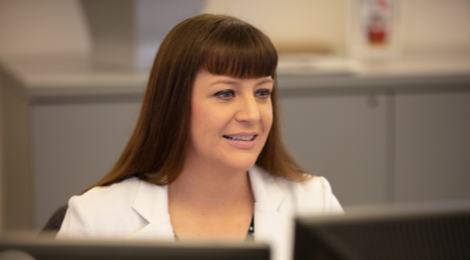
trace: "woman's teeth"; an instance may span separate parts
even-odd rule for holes
[[[251,141],[254,137],[254,135],[246,136],[229,136],[225,135],[222,137],[232,140],[247,141]]]

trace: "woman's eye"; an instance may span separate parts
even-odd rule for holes
[[[256,96],[260,98],[265,99],[269,98],[271,94],[270,90],[264,89],[260,90],[259,89],[256,93]]]
[[[229,99],[235,96],[235,93],[231,90],[222,90],[224,91],[220,91],[215,94],[215,96],[223,99]]]

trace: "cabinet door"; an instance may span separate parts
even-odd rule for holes
[[[70,104],[57,104],[37,105],[33,106],[33,164],[35,228],[42,228],[46,221],[59,206],[65,205],[71,196],[79,194],[85,189],[98,181],[111,170],[124,148],[133,130],[141,104],[137,102],[112,102],[108,103]]]
[[[386,99],[384,95],[353,95],[349,96],[318,96],[281,98],[281,123],[286,144],[293,156],[306,172],[316,175],[325,176],[331,183],[333,191],[343,205],[382,203],[386,202],[387,191],[386,182]]]
[[[470,198],[470,92],[456,93],[412,94],[396,95],[396,140],[395,157],[396,163],[395,172],[395,200],[398,202],[457,199]]]

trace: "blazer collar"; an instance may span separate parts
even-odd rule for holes
[[[254,167],[249,170],[249,176],[251,184],[255,199],[256,204],[261,205],[265,208],[277,212],[279,208],[285,197],[285,193],[280,187],[276,181],[274,177],[269,174],[261,168],[255,165]]]
[[[159,186],[141,181],[135,198],[132,207],[139,214],[150,223],[166,217],[169,215],[168,204],[168,191],[167,186]],[[249,170],[249,176],[256,203],[257,204],[268,210],[276,212],[283,201],[285,197],[285,193],[279,186],[274,177],[269,174],[256,165]]]
[[[280,212],[280,209],[286,197],[286,193],[282,188],[274,177],[262,169],[256,166],[255,166],[249,171],[249,175],[255,199],[255,203],[254,224],[255,230],[254,234],[256,241],[267,242],[275,242],[275,240],[282,239],[286,237],[292,228],[293,223],[290,217]]]
[[[267,241],[271,240],[272,236],[282,231],[281,229],[288,228],[290,224],[289,217],[284,215],[279,212],[280,207],[285,198],[285,193],[278,184],[275,178],[256,165],[249,172],[249,176],[255,199],[255,235],[257,240],[262,240]],[[158,186],[141,181],[132,208],[149,223],[141,229],[127,236],[127,238],[152,238],[173,239],[174,235],[170,219],[168,208],[168,191],[167,186]]]
[[[159,186],[141,181],[134,202],[131,208],[149,223],[141,229],[127,236],[127,238],[149,238],[156,239],[154,238],[170,239],[175,238],[171,224],[168,208],[168,195],[167,186]]]

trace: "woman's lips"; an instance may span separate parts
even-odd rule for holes
[[[257,135],[224,135],[223,137],[230,140],[243,141],[250,141]]]
[[[228,143],[238,148],[247,149],[253,148],[256,145],[257,141],[257,134],[236,134],[232,135],[225,135],[223,136]]]

